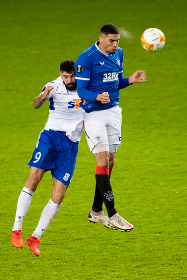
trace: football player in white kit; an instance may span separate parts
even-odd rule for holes
[[[35,149],[32,158],[28,164],[30,167],[30,173],[25,185],[20,194],[17,205],[14,225],[12,230],[11,239],[12,245],[18,248],[23,248],[22,231],[22,225],[23,219],[26,214],[31,202],[34,193],[45,172],[50,170],[53,178],[53,189],[51,198],[43,210],[38,224],[34,232],[25,242],[36,256],[40,255],[39,246],[40,242],[39,239],[56,215],[59,210],[67,188],[69,185],[72,178],[75,166],[78,149],[78,145],[80,140],[83,128],[83,118],[82,99],[78,96],[76,88],[75,71],[75,62],[71,60],[65,60],[60,65],[60,77],[44,86],[41,93],[34,100],[34,108],[40,108],[44,102],[49,102],[49,116],[46,124],[44,128],[41,132]]]

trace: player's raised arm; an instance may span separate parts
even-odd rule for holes
[[[55,87],[51,86],[47,86],[49,87],[46,87],[42,93],[43,94],[38,95],[40,96],[35,97],[33,105],[35,109],[40,108],[43,104],[48,98],[50,91]]]
[[[133,73],[133,75],[129,77],[129,82],[130,84],[135,83],[140,83],[148,81],[146,79],[146,71],[144,70],[140,70],[142,71],[137,71]]]

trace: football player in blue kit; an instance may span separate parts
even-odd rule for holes
[[[96,161],[96,170],[95,174],[96,180],[96,185],[94,201],[91,211],[88,216],[89,222],[99,223],[103,224],[109,228],[118,229],[121,231],[129,231],[133,229],[133,225],[128,222],[118,214],[114,206],[114,198],[110,178],[115,159],[115,154],[121,142],[121,138],[122,110],[119,106],[119,90],[124,88],[134,83],[146,82],[146,71],[137,71],[131,76],[127,78],[123,77],[123,50],[118,46],[120,37],[118,28],[112,24],[106,24],[101,29],[99,39],[96,43],[82,53],[78,58],[76,62],[76,71],[77,89],[79,97],[84,99],[84,122],[86,137],[90,151],[94,154]],[[109,217],[103,212],[102,207],[104,201]]]
[[[40,135],[35,149],[32,158],[29,163],[30,169],[30,174],[19,196],[15,218],[14,226],[12,230],[11,239],[12,245],[18,248],[23,248],[22,231],[21,233],[23,219],[26,214],[31,202],[34,193],[45,172],[50,170],[53,178],[53,189],[51,198],[43,210],[38,224],[32,235],[26,239],[26,243],[37,257],[40,255],[39,247],[40,241],[40,237],[50,224],[59,210],[66,191],[72,178],[75,166],[78,149],[78,145],[80,140],[83,128],[83,115],[82,102],[77,93],[75,75],[75,62],[71,60],[65,60],[60,65],[60,77],[44,86],[39,96],[34,99],[34,108],[40,108],[45,102],[49,102],[49,116],[45,126]]]

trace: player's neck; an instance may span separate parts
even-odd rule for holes
[[[111,55],[110,54],[105,52],[105,50],[103,49],[101,44],[99,44],[99,40],[96,45],[98,50],[102,53],[107,56]]]
[[[109,54],[105,52],[105,50],[101,44],[99,44],[98,47],[100,50],[102,52],[106,54]]]

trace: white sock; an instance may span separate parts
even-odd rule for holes
[[[12,230],[13,231],[18,230],[22,230],[22,225],[23,219],[27,212],[31,202],[34,191],[31,190],[25,187],[23,187],[23,188],[18,199],[17,208],[15,218],[14,226]]]
[[[59,205],[52,202],[51,198],[43,210],[41,214],[39,222],[35,230],[32,235],[33,236],[39,239],[43,233],[48,227],[56,215],[59,210],[61,206],[61,204]]]

